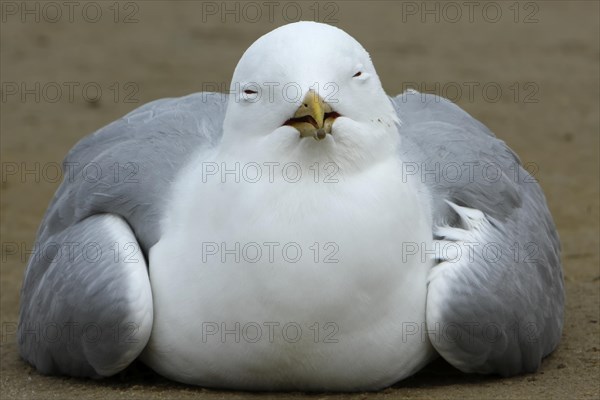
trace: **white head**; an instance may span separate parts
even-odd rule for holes
[[[232,80],[230,97],[225,119],[222,147],[230,153],[245,153],[251,146],[267,158],[292,160],[300,162],[331,161],[348,169],[361,168],[393,153],[399,141],[397,127],[398,117],[380,82],[369,55],[356,40],[340,29],[324,24],[309,22],[299,22],[280,27],[261,37],[248,48],[237,65]]]

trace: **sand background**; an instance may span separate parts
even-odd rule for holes
[[[370,52],[387,93],[397,94],[408,86],[447,95],[489,127],[535,169],[561,236],[567,297],[563,339],[557,351],[545,360],[538,373],[505,379],[464,375],[440,360],[412,378],[380,393],[344,395],[312,394],[311,398],[537,398],[599,398],[599,290],[600,282],[599,259],[599,3],[595,1],[559,1],[475,3],[472,14],[460,1],[449,7],[439,2],[326,2],[315,6],[314,2],[275,3],[272,19],[260,1],[261,14],[239,2],[226,5],[239,13],[225,14],[222,2],[162,1],[122,2],[115,8],[114,2],[78,2],[71,15],[60,1],[61,16],[41,2],[26,2],[33,13],[22,15],[23,3],[3,1],[0,44],[2,93],[0,118],[2,173],[1,226],[2,257],[1,276],[1,398],[38,399],[198,398],[301,398],[305,394],[254,394],[205,390],[171,383],[142,368],[135,368],[120,377],[97,381],[42,376],[18,358],[14,335],[23,270],[41,217],[58,184],[55,167],[80,138],[152,99],[189,94],[215,84],[226,86],[243,51],[260,35],[296,18],[299,9],[303,18],[333,23],[353,35]],[[99,87],[103,96],[97,101],[94,90]],[[34,91],[26,95],[21,85]],[[57,96],[56,85],[64,89]]]

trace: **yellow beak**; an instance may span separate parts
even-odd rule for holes
[[[312,137],[318,140],[324,139],[326,135],[331,133],[333,122],[339,115],[332,110],[331,106],[324,101],[315,91],[309,90],[300,106],[295,113],[292,118],[284,123],[295,128],[299,131],[301,137]]]

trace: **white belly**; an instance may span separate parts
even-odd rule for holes
[[[205,386],[245,389],[366,390],[384,387],[415,372],[431,359],[432,349],[426,334],[422,330],[425,320],[426,280],[432,261],[423,257],[423,252],[407,256],[407,248],[431,248],[432,236],[428,208],[416,204],[419,197],[410,185],[401,181],[397,161],[379,164],[367,172],[336,183],[306,181],[220,184],[207,182],[179,192],[185,194],[171,204],[162,239],[151,249],[149,262],[155,314],[151,338],[142,359],[157,372],[174,380]],[[185,179],[191,182],[196,172],[190,171]]]

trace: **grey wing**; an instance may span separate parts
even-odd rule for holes
[[[392,99],[401,122],[399,130],[402,143],[403,174],[417,179],[424,184],[431,199],[437,260],[429,277],[426,313],[428,335],[436,350],[449,362],[462,371],[507,375],[536,371],[542,358],[554,350],[560,339],[563,321],[564,293],[559,239],[542,191],[535,179],[524,169],[516,155],[484,126],[454,104],[440,97],[409,91]]]
[[[146,262],[149,248],[160,239],[160,219],[168,198],[169,188],[177,173],[195,153],[215,146],[220,141],[227,97],[214,93],[198,93],[181,98],[156,100],[143,106],[81,140],[69,153],[63,163],[64,178],[41,223],[33,252],[26,269],[21,295],[18,335],[19,350],[22,357],[44,373],[94,377],[111,375],[123,369],[138,356],[148,341],[152,324],[152,300]]]

